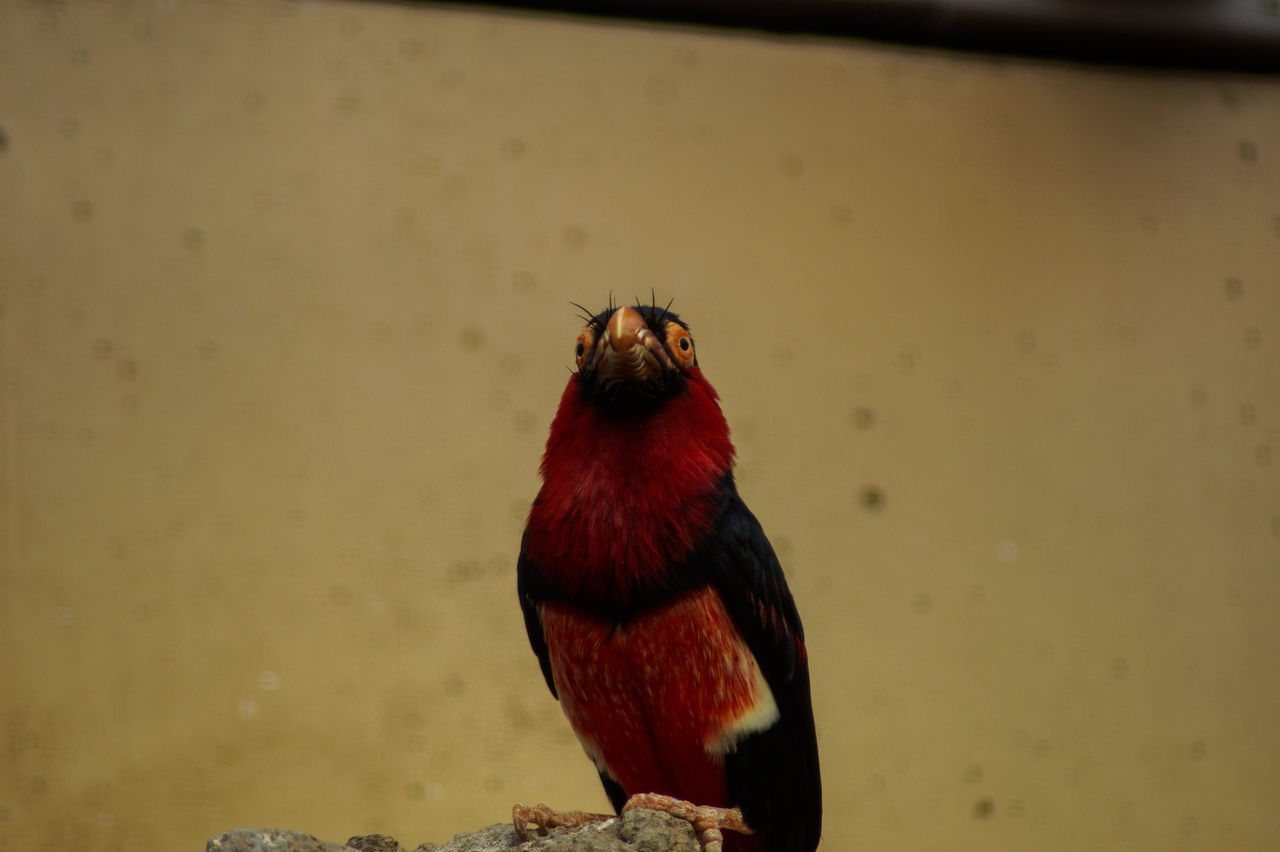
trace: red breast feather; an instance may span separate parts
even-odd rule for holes
[[[717,395],[696,366],[687,370],[684,388],[652,412],[612,415],[586,399],[576,376],[569,380],[552,425],[540,472],[545,482],[531,509],[524,546],[526,555],[542,568],[544,584],[565,598],[607,606],[624,606],[639,591],[647,591],[662,578],[662,567],[677,564],[709,530],[715,516],[717,483],[733,466],[734,451]]]

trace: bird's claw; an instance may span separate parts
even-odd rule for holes
[[[754,833],[744,820],[740,809],[697,805],[687,801],[660,794],[643,793],[631,796],[623,808],[623,812],[641,808],[661,811],[685,820],[691,824],[704,852],[722,852],[723,837],[722,830],[726,829],[745,834]]]
[[[518,837],[524,842],[539,836],[546,836],[551,829],[563,827],[576,827],[589,822],[612,818],[608,815],[587,813],[582,811],[557,811],[542,803],[531,806],[516,804],[512,810],[512,821]]]

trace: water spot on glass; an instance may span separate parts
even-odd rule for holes
[[[78,446],[85,448],[90,448],[95,445],[96,436],[94,430],[90,427],[82,427],[76,430],[75,440]]]
[[[485,334],[483,329],[477,326],[468,326],[463,331],[461,337],[461,344],[463,348],[469,351],[475,351],[479,349],[484,345],[485,339]]]
[[[1116,657],[1111,662],[1109,669],[1110,676],[1117,680],[1122,680],[1127,677],[1129,670],[1129,665],[1127,660],[1122,657]]]
[[[405,796],[407,800],[416,802],[422,800],[425,795],[425,789],[421,783],[415,781],[410,783],[405,786]]]
[[[366,595],[363,601],[363,609],[369,615],[377,617],[383,614],[386,608],[386,603],[378,594],[371,593]]]
[[[480,562],[474,559],[466,559],[453,562],[449,568],[449,580],[453,582],[467,582],[483,576],[483,568]]]
[[[883,491],[877,486],[872,485],[863,487],[859,496],[859,501],[863,507],[869,511],[882,511],[885,507],[886,501],[886,497]]]
[[[356,18],[348,18],[341,22],[339,26],[339,31],[342,37],[346,39],[351,40],[358,38],[362,33],[364,29],[364,25],[362,21]]]
[[[1243,283],[1240,278],[1231,277],[1224,280],[1224,290],[1227,299],[1233,301],[1239,300],[1242,296],[1243,292]]]
[[[357,112],[362,108],[363,102],[362,96],[358,93],[354,92],[344,92],[335,99],[335,110],[344,114],[353,114]]]
[[[71,625],[74,619],[74,612],[71,607],[67,606],[57,607],[54,618],[55,623],[58,627],[65,628]]]
[[[1217,93],[1219,100],[1224,107],[1233,110],[1238,110],[1242,103],[1242,99],[1238,90],[1228,85],[1222,85],[1217,88]]]
[[[263,691],[272,692],[278,690],[280,683],[280,679],[277,673],[273,671],[264,671],[259,674],[257,681],[259,689]]]
[[[780,170],[784,176],[790,179],[798,179],[803,175],[805,168],[803,160],[795,156],[786,156],[781,159],[779,165]]]
[[[1256,417],[1256,410],[1255,406],[1249,403],[1245,403],[1240,406],[1239,416],[1241,425],[1247,427],[1251,426],[1255,423]]]
[[[927,593],[918,593],[912,597],[911,606],[911,610],[916,614],[926,614],[932,610],[933,602],[931,595]]]
[[[503,354],[499,359],[498,365],[501,372],[506,376],[513,376],[518,373],[523,369],[525,362],[523,357],[515,353],[509,352]]]
[[[588,239],[588,235],[585,229],[579,226],[571,226],[564,229],[562,233],[562,241],[569,249],[579,250],[586,246]]]
[[[973,816],[978,819],[985,819],[991,817],[994,811],[994,802],[989,798],[981,798],[975,804],[973,810]]]
[[[1020,799],[1014,799],[1010,801],[1008,808],[1009,815],[1012,817],[1021,817],[1025,814],[1026,808],[1025,801]]]
[[[1237,154],[1241,162],[1249,164],[1255,164],[1258,158],[1258,152],[1256,144],[1250,140],[1240,140],[1237,147]]]
[[[1035,650],[1035,656],[1040,663],[1047,665],[1052,664],[1056,659],[1057,652],[1055,648],[1051,643],[1042,640],[1038,644]]]
[[[0,126],[0,154],[5,153],[9,147],[9,138],[4,129]]]
[[[88,221],[92,218],[94,211],[94,206],[92,202],[85,200],[78,200],[72,206],[72,218],[77,221],[84,222]]]
[[[79,120],[73,117],[62,119],[58,126],[58,131],[61,136],[68,139],[74,139],[80,134],[80,124]]]
[[[792,363],[794,359],[793,351],[789,347],[781,346],[773,349],[771,353],[771,359],[776,366],[783,368],[789,367]]]
[[[1203,385],[1196,385],[1191,388],[1189,394],[1189,400],[1192,408],[1198,410],[1203,410],[1207,404],[1207,391]]]
[[[833,64],[825,66],[822,70],[823,81],[831,85],[835,85],[843,83],[847,80],[848,74],[847,69],[842,66]]]
[[[521,157],[526,153],[527,145],[524,139],[517,137],[505,137],[500,144],[500,152],[505,156],[512,159],[516,159]]]
[[[865,406],[857,406],[850,414],[850,421],[854,428],[860,430],[867,430],[873,427],[877,418],[874,410]]]
[[[187,249],[193,251],[199,250],[204,245],[205,239],[205,233],[202,228],[193,226],[187,228],[182,231],[181,238],[182,245]]]
[[[79,48],[72,51],[70,55],[70,61],[73,66],[82,67],[89,65],[91,59],[91,55],[89,50],[85,48]]]
[[[218,357],[219,351],[219,346],[217,340],[206,338],[198,341],[196,345],[197,356],[203,360],[213,360]]]
[[[1251,351],[1257,349],[1261,343],[1261,333],[1259,329],[1255,327],[1249,327],[1244,330],[1244,341],[1246,348]]]
[[[676,64],[686,69],[691,69],[697,67],[701,62],[701,56],[697,50],[689,47],[683,47],[674,51],[674,57]]]
[[[904,375],[914,372],[918,365],[920,357],[918,349],[913,346],[907,346],[898,353],[897,366],[898,372]]]
[[[666,75],[652,75],[645,80],[643,88],[645,97],[652,103],[659,106],[667,104],[674,100],[678,95],[678,85],[675,79]]]
[[[1255,461],[1259,467],[1264,467],[1269,465],[1271,461],[1271,449],[1269,445],[1260,445],[1255,448]]]
[[[981,782],[984,777],[984,771],[981,766],[976,764],[967,767],[964,773],[964,779],[966,783],[975,784]]]
[[[835,225],[843,227],[852,224],[854,220],[854,212],[850,207],[843,205],[835,205],[830,208],[829,214],[832,221]]]
[[[137,373],[137,368],[136,363],[132,360],[120,360],[117,365],[117,372],[120,379],[124,381],[132,381],[136,379]]]
[[[428,54],[428,48],[425,42],[415,39],[403,39],[398,46],[399,55],[403,58],[411,60],[419,59]]]
[[[1037,345],[1036,337],[1033,333],[1024,331],[1018,334],[1016,344],[1017,350],[1024,355],[1030,355],[1035,352]]]
[[[512,277],[512,288],[518,292],[525,293],[533,292],[537,285],[536,277],[529,271],[521,270],[514,273]]]
[[[466,71],[456,67],[451,67],[443,70],[437,77],[437,82],[440,88],[446,90],[453,90],[462,86],[466,80]]]
[[[32,794],[38,795],[42,795],[48,791],[48,784],[47,779],[40,777],[34,777],[29,784],[29,789]]]
[[[247,720],[256,717],[258,713],[258,705],[256,700],[251,697],[245,697],[240,700],[237,708],[237,712],[240,718]]]
[[[999,560],[1006,563],[1010,563],[1016,561],[1018,554],[1018,548],[1015,541],[1010,540],[1003,540],[997,544],[997,556]]]

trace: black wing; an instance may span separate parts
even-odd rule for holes
[[[693,557],[711,573],[711,580],[743,638],[757,660],[777,704],[781,718],[770,728],[744,738],[726,758],[729,799],[740,807],[747,822],[767,837],[770,852],[813,852],[821,834],[822,807],[819,761],[811,702],[809,675],[802,626],[778,559],[756,518],[742,501],[730,476],[724,483],[724,506],[711,539],[698,548]]]
[[[525,546],[528,534],[527,530],[522,538],[521,550],[517,564],[517,582],[519,599],[530,644],[538,660],[546,682],[553,696],[559,698],[554,682],[548,650],[538,610],[541,595],[538,590],[539,585],[536,581],[537,568],[527,556]]]

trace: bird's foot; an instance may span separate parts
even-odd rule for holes
[[[739,808],[727,808],[696,805],[690,802],[659,794],[643,793],[631,796],[623,808],[623,812],[641,808],[661,811],[685,820],[691,824],[704,852],[722,852],[723,837],[722,830],[726,829],[749,835],[754,831],[747,825]]]
[[[518,836],[522,841],[527,841],[536,836],[544,836],[553,828],[580,826],[590,822],[614,818],[612,815],[587,813],[582,811],[557,811],[544,804],[530,806],[515,804],[512,810],[512,822]]]

